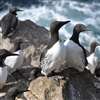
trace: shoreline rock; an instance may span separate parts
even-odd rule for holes
[[[47,30],[43,27],[37,25],[33,22],[29,20],[25,20],[27,21],[21,21],[14,34],[10,37],[6,39],[2,39],[1,35],[0,38],[0,48],[5,48],[9,50],[14,45],[11,43],[15,38],[16,37],[20,36],[24,38],[25,38],[30,42],[26,44],[22,44],[21,47],[24,51],[25,56],[24,57],[24,62],[22,66],[19,70],[25,78],[24,79],[20,79],[19,77],[19,81],[16,81],[11,74],[10,76],[9,74],[6,85],[1,91],[0,89],[0,100],[2,100],[3,97],[2,97],[8,90],[10,88],[17,85],[20,85],[20,88],[23,89],[27,87],[31,92],[22,93],[24,94],[18,96],[17,99],[18,100],[22,99],[23,100],[87,100],[95,99],[100,100],[97,98],[100,98],[100,90],[99,85],[100,87],[100,81],[90,73],[91,72],[85,69],[83,73],[78,72],[74,69],[68,68],[70,69],[64,70],[62,68],[56,71],[57,74],[58,75],[52,76],[53,77],[58,77],[56,76],[59,75],[65,77],[65,79],[61,80],[60,81],[60,86],[56,86],[50,79],[43,76],[36,78],[38,79],[32,80],[31,77],[32,79],[31,71],[32,71],[34,67],[38,67],[39,63],[39,59],[40,55],[44,48],[46,48],[47,44],[49,43],[50,37],[49,31]],[[63,65],[61,66],[67,67],[67,64]]]

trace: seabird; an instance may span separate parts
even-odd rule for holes
[[[47,77],[53,72],[51,71],[53,71],[58,68],[59,68],[60,64],[62,64],[64,62],[66,55],[66,48],[63,43],[59,40],[59,34],[58,32],[61,27],[66,24],[70,22],[71,21],[56,21],[52,23],[50,27],[51,38],[50,42],[48,46],[41,55],[40,59],[40,63],[41,73]],[[55,82],[56,82],[56,84],[60,84],[58,83],[57,83],[58,82],[54,80],[56,79],[50,78]]]
[[[100,46],[100,44],[95,41],[91,43],[90,48],[89,56],[87,58],[89,64],[87,64],[89,65],[85,67],[90,70],[93,75],[95,70],[95,69],[97,66],[99,61],[96,55],[95,54],[95,48],[98,46]]]
[[[22,90],[18,88],[20,87],[13,87],[11,88],[10,88],[4,97],[4,100],[15,100],[15,99],[18,95],[23,93],[24,92],[30,91],[26,89],[27,90]]]
[[[58,32],[61,27],[66,24],[70,22],[71,21],[54,21],[51,25],[50,27],[51,39],[46,49],[41,53],[40,60],[40,64],[38,68],[34,68],[32,71],[33,75],[34,73],[33,77],[36,78],[39,72],[43,73],[41,74],[49,77],[52,72],[53,71],[60,66],[60,64],[64,61],[65,57],[66,49],[64,45],[59,39],[59,34]]]
[[[24,55],[22,49],[20,47],[22,43],[26,43],[29,41],[27,40],[26,40],[21,37],[17,37],[16,39],[15,37],[14,43],[14,47],[10,49],[12,50],[9,50],[15,54],[18,54],[20,56],[12,56],[6,57],[5,62],[4,60],[5,65],[9,66],[7,67],[8,71],[10,74],[17,70],[20,66],[21,68],[21,66],[23,63],[23,59]]]
[[[3,38],[5,38],[14,32],[15,30],[18,25],[18,18],[16,17],[17,13],[15,12],[19,11],[23,11],[14,6],[13,6],[9,9],[9,13],[8,13],[1,19],[0,23],[1,25],[0,26],[1,26]]]
[[[85,65],[86,67],[88,63],[86,57],[86,52],[83,46],[80,44],[79,39],[79,34],[84,31],[89,31],[89,27],[88,29],[85,25],[81,24],[76,24],[73,30],[73,34],[72,34],[71,38],[65,41],[64,44],[66,47],[66,53],[67,51],[66,56],[66,60],[67,62],[70,66],[71,67],[76,69],[81,72],[84,71]]]
[[[63,63],[65,59],[66,49],[66,48],[62,42],[60,42],[59,37],[59,36],[58,32],[61,27],[65,24],[69,23],[71,21],[65,21],[59,22],[61,21],[56,21],[52,23],[50,27],[51,37],[50,43],[49,44],[46,50],[46,52],[43,52],[41,57],[39,58],[41,58],[40,61],[41,59],[40,65],[42,69],[41,72],[43,74],[46,76],[50,75],[48,74],[50,73],[54,70],[59,67],[61,63]]]
[[[7,67],[4,63],[4,59],[8,56],[13,56],[11,55],[16,56],[18,56],[18,54],[11,53],[11,52],[5,49],[0,49],[0,89],[3,88],[4,84],[5,85],[7,78],[8,73],[7,68]]]

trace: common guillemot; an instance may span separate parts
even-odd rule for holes
[[[51,37],[50,43],[49,44],[46,50],[48,52],[43,52],[42,54],[42,58],[40,57],[41,58],[41,62],[40,65],[42,69],[41,73],[45,75],[46,76],[50,75],[48,74],[50,73],[54,70],[59,67],[61,63],[63,63],[65,59],[66,49],[66,48],[63,43],[59,41],[59,33],[58,32],[61,27],[66,24],[70,22],[71,21],[60,21],[62,22],[58,21],[56,21],[52,23],[50,27]]]
[[[0,49],[0,89],[3,88],[4,84],[5,85],[7,78],[8,72],[7,67],[4,63],[4,59],[8,56],[13,56],[11,55],[16,56],[18,56],[18,54],[16,54],[12,53],[5,49]]]
[[[89,27],[88,29],[85,25],[81,24],[77,24],[77,26],[76,24],[73,30],[73,33],[70,39],[66,40],[64,43],[64,44],[66,47],[66,52],[67,50],[66,56],[66,60],[67,62],[70,66],[71,67],[76,69],[81,72],[85,70],[84,69],[87,65],[88,63],[86,57],[86,52],[83,46],[80,44],[79,39],[79,34],[84,31],[89,31]]]
[[[70,22],[71,21],[56,21],[52,23],[50,27],[51,39],[49,44],[47,48],[45,49],[40,58],[40,61],[41,73],[47,77],[49,76],[51,72],[58,68],[59,68],[60,64],[61,64],[65,61],[66,53],[66,48],[63,43],[59,40],[59,34],[58,32],[61,27],[66,24]],[[54,82],[56,82],[57,85],[59,85],[59,84],[55,79],[51,78]]]
[[[90,70],[93,75],[95,70],[95,69],[97,66],[99,62],[99,61],[96,55],[95,54],[95,48],[98,46],[100,46],[100,44],[95,41],[91,43],[90,48],[89,57],[88,55],[87,59],[89,63],[86,67],[86,68]]]
[[[13,6],[9,9],[9,13],[7,14],[1,19],[0,24],[2,32],[2,34],[3,36],[1,37],[6,38],[8,36],[10,35],[8,34],[12,34],[15,30],[18,25],[18,18],[16,17],[17,13],[15,12],[19,11],[23,11],[14,6]]]
[[[9,66],[7,67],[8,71],[10,74],[17,70],[19,68],[19,66],[20,68],[23,63],[23,59],[24,55],[22,50],[20,46],[22,43],[26,43],[29,41],[25,39],[24,39],[21,37],[16,37],[14,41],[14,45],[13,49],[12,47],[10,51],[14,53],[20,55],[18,56],[14,56],[6,57],[5,62],[4,60],[5,65]]]
[[[52,72],[53,71],[60,66],[60,64],[64,61],[65,57],[66,49],[64,45],[59,39],[59,34],[58,32],[61,27],[65,24],[69,23],[71,21],[55,21],[51,24],[50,29],[51,39],[47,47],[41,54],[40,59],[40,63],[39,68],[34,68],[33,73],[35,75],[32,75],[36,78],[38,73],[41,71],[42,75],[44,75],[48,77]],[[56,81],[52,78],[50,79],[54,80],[58,85],[57,81]]]

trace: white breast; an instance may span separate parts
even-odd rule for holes
[[[21,50],[16,51],[18,52],[13,52],[20,55],[18,56],[10,56],[6,57],[5,62],[4,60],[5,65],[9,66],[7,68],[9,73],[12,73],[13,72],[20,67],[21,67],[21,66],[23,62],[23,51]]]
[[[95,55],[94,53],[92,54],[88,57],[87,58],[89,64],[87,64],[89,65],[85,67],[90,70],[92,74],[94,73],[96,66],[97,68],[98,63],[98,59]]]
[[[63,43],[62,43],[59,41],[55,43],[52,48],[50,48],[47,52],[45,56],[41,62],[41,66],[42,70],[41,73],[47,76],[50,72],[58,68],[62,62],[63,63],[65,61],[66,53],[66,48]]]
[[[83,51],[83,49],[77,44],[71,40],[66,40],[64,43],[64,44],[66,47],[66,52],[67,50],[66,56],[66,60],[70,66],[80,71],[83,71],[85,67],[85,57]]]
[[[0,89],[2,89],[6,82],[8,73],[6,65],[5,67],[0,67]]]
[[[2,27],[0,27],[0,33],[2,33]]]

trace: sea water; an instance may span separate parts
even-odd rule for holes
[[[91,31],[82,32],[80,35],[79,40],[82,45],[88,50],[89,50],[89,46],[92,41],[96,41],[100,43],[100,0],[0,0],[0,20],[9,10],[8,8],[11,6],[15,6],[20,7],[18,8],[25,10],[22,12],[18,12],[18,15],[17,15],[20,20],[24,20],[29,19],[36,23],[37,24],[44,27],[49,30],[50,26],[51,23],[56,20],[60,21],[64,21],[69,20],[72,21],[66,25],[65,25],[59,30],[59,34],[60,38],[64,39],[64,40],[68,39],[72,35],[74,26],[79,23],[81,23],[87,26]],[[100,59],[100,47],[97,47],[95,51],[99,59]]]

